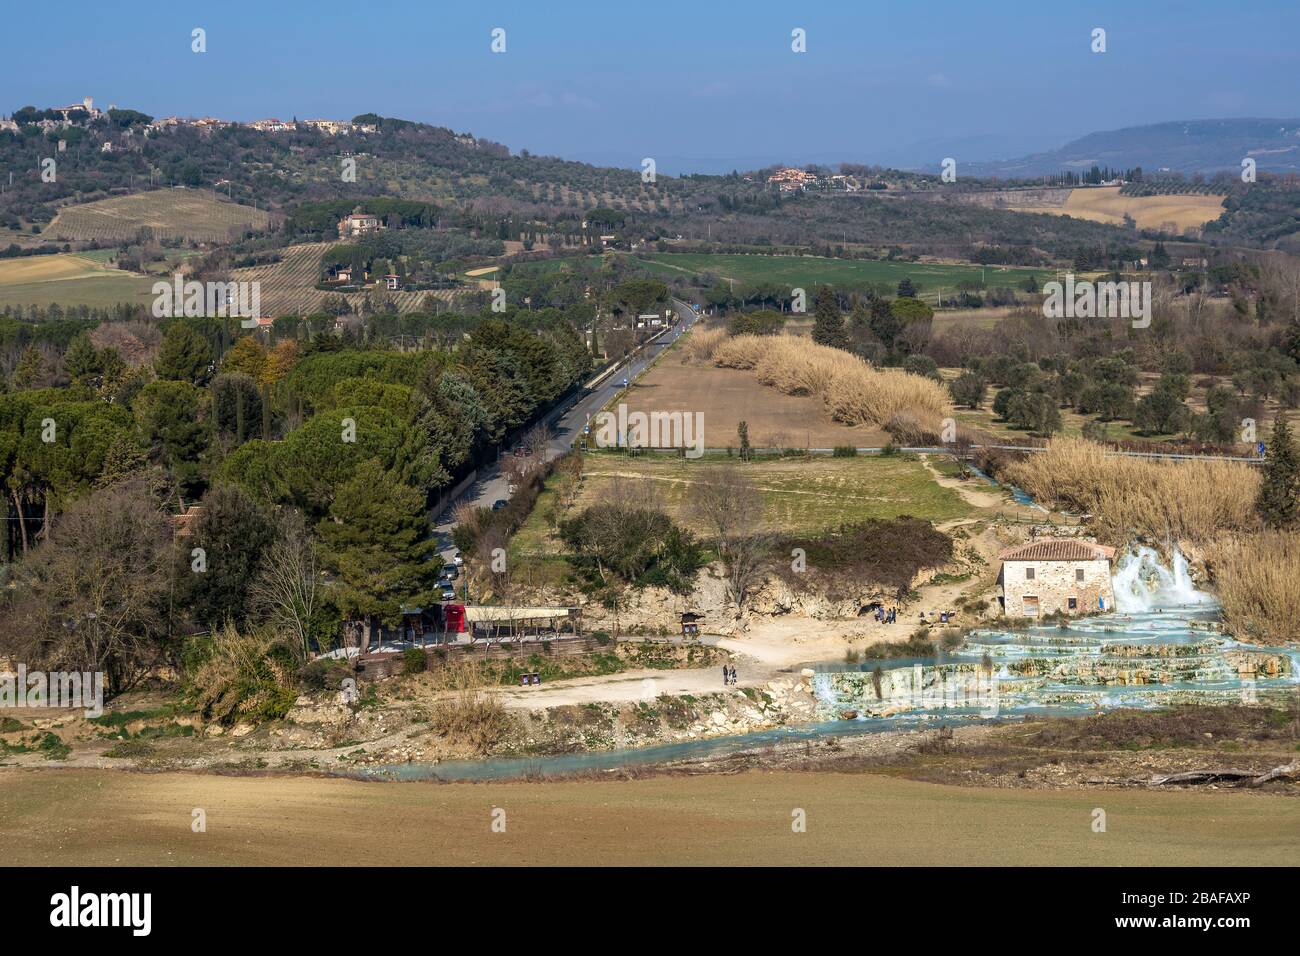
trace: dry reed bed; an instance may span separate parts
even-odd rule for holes
[[[683,363],[692,362],[706,362],[711,361],[715,350],[728,336],[727,330],[723,328],[697,328],[690,331],[681,341],[680,346]]]
[[[1223,540],[1207,549],[1208,562],[1227,625],[1238,639],[1265,644],[1280,644],[1300,640],[1300,536],[1293,532],[1269,531],[1243,537]]]
[[[1104,447],[1082,439],[1056,438],[1047,449],[1007,466],[1006,477],[1040,502],[1090,513],[1097,534],[1115,544],[1125,544],[1136,535],[1159,544],[1182,541],[1205,546],[1226,533],[1244,533],[1259,530],[1259,520],[1254,510],[1261,474],[1244,464],[1214,461],[1166,461],[1105,455]]]
[[[808,339],[789,335],[769,336],[742,335],[715,341],[711,337],[699,345],[702,353],[707,349],[716,366],[753,370],[760,382],[788,395],[807,395],[821,398],[833,420],[850,425],[869,425],[888,429],[898,438],[897,430],[907,429],[909,438],[940,434],[942,420],[952,413],[945,386],[932,380],[895,369],[877,369],[851,353],[814,343]]]

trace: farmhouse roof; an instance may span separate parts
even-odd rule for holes
[[[187,537],[194,532],[196,523],[204,513],[204,507],[200,505],[190,505],[184,513],[171,516],[174,535],[178,537]]]
[[[1114,548],[1068,538],[1066,539],[1044,539],[1005,549],[998,556],[1001,561],[1072,561],[1111,560],[1114,555]]]

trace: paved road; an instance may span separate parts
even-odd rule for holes
[[[680,337],[698,318],[698,313],[683,301],[673,300],[678,322],[588,393],[579,393],[563,408],[552,413],[548,420],[555,436],[544,452],[548,460],[560,456],[569,450],[590,418],[621,391],[623,379],[633,379],[643,371]],[[495,500],[508,498],[508,480],[501,474],[498,462],[480,469],[480,477],[436,519],[435,534],[443,560],[448,562],[456,551],[450,537],[455,523],[452,516],[454,508],[461,502],[469,502],[482,507],[490,506]]]

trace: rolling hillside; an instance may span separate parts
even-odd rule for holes
[[[271,216],[263,210],[232,202],[210,191],[179,188],[149,191],[62,208],[47,231],[50,235],[62,239],[82,241],[120,242],[133,240],[142,228],[149,228],[158,240],[166,242],[186,241],[225,242],[237,239],[249,230],[266,230],[271,222]]]

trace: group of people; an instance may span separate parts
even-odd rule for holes
[[[737,685],[737,674],[734,666],[728,667],[730,666],[724,664],[722,668],[724,680],[724,685]]]
[[[947,624],[955,616],[955,612],[945,610],[937,613],[933,611],[926,612],[922,611],[920,615],[921,623],[926,624],[940,623]],[[875,620],[880,623],[891,624],[896,622],[897,614],[897,607],[886,608],[877,604],[874,614]]]

